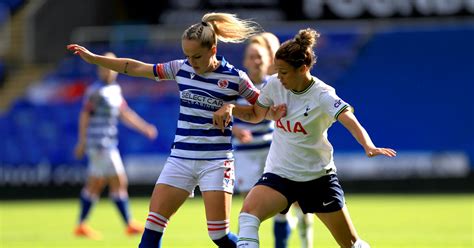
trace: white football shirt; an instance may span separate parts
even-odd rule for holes
[[[336,121],[337,117],[342,111],[350,106],[336,95],[335,89],[314,77],[311,85],[305,90],[301,92],[295,92],[284,88],[277,76],[273,76],[262,90],[257,102],[261,106],[267,108],[274,105],[287,104],[287,116],[276,121],[273,135],[273,139],[267,159],[264,171],[265,173],[269,172],[294,181],[308,181],[313,180],[325,175],[335,173],[336,170],[333,159],[333,148],[327,138],[327,129]]]

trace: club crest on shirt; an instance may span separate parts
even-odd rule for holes
[[[308,116],[308,111],[310,111],[311,110],[308,104],[305,109],[305,111],[303,115],[306,116]]]
[[[227,88],[229,84],[228,80],[222,79],[220,80],[219,80],[217,84],[219,88],[224,89],[222,88]]]

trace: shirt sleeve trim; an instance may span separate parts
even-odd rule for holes
[[[342,107],[335,115],[335,119],[337,120],[339,115],[346,109],[350,106],[348,105],[346,105]]]
[[[257,100],[256,103],[258,106],[265,108],[270,108],[270,106],[267,106],[263,104]]]

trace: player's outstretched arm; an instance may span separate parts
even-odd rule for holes
[[[84,61],[91,64],[95,64],[112,70],[121,73],[132,76],[139,77],[143,77],[147,78],[154,79],[153,64],[146,63],[136,60],[128,58],[115,58],[94,54],[84,47],[77,44],[71,44],[67,45],[67,49],[75,54],[80,56]]]
[[[390,157],[396,156],[396,151],[390,148],[379,148],[374,145],[370,137],[367,132],[362,126],[352,112],[346,109],[345,111],[338,116],[338,121],[342,123],[346,129],[348,129],[353,136],[364,149],[367,156],[371,157],[379,155],[384,155]]]
[[[127,107],[122,110],[121,109],[121,114],[120,116],[122,121],[128,126],[140,132],[148,138],[151,139],[155,139],[157,136],[158,132],[155,126],[151,124],[150,124],[144,120],[130,108]]]

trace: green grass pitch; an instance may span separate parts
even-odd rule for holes
[[[474,196],[465,194],[441,195],[369,195],[349,194],[346,199],[349,210],[360,235],[375,248],[399,248],[403,247],[430,248],[436,247],[451,248],[474,247]],[[58,247],[82,247],[86,248],[105,247],[137,247],[140,237],[129,237],[124,234],[124,227],[114,206],[107,198],[102,198],[90,216],[90,225],[102,233],[103,239],[98,241],[75,238],[72,233],[78,214],[78,201],[74,199],[62,200],[0,201],[0,247],[5,248],[30,247],[49,248]],[[183,247],[204,248],[215,247],[208,237],[202,199],[198,197],[188,200],[171,220],[163,240],[163,247],[179,248]],[[325,248],[338,247],[327,230],[316,218],[315,223],[315,247]],[[143,221],[147,215],[148,198],[132,198],[131,207],[135,219]],[[274,245],[271,232],[272,224],[270,220],[263,223],[260,230],[261,247],[270,248]],[[243,198],[235,196],[233,204],[231,231],[237,232],[237,218]],[[297,231],[294,230],[291,236],[290,247],[299,247]]]

